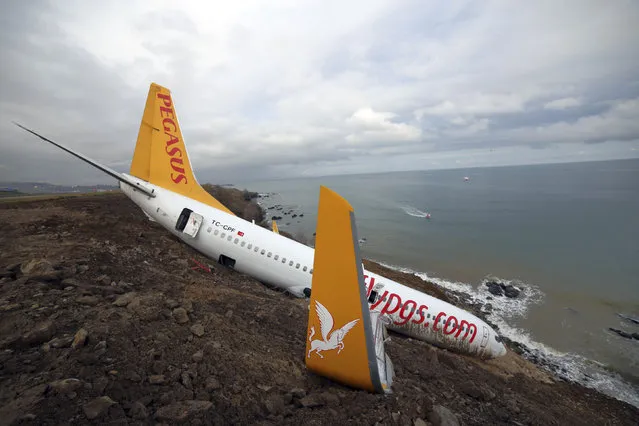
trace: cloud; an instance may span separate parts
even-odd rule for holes
[[[74,0],[64,3],[41,0],[37,2],[9,2],[0,18],[0,117],[0,149],[3,153],[0,180],[36,178],[60,183],[108,179],[12,127],[7,120],[18,120],[96,159],[123,170],[128,169],[149,83],[154,81],[170,87],[194,167],[201,181],[216,181],[393,169],[445,167],[471,162],[477,153],[494,149],[507,154],[498,161],[520,163],[522,153],[535,152],[534,161],[558,161],[558,154],[570,159],[580,151],[603,157],[634,155],[639,132],[633,118],[639,96],[639,58],[632,50],[639,42],[634,23],[639,20],[639,6],[634,2],[573,1],[569,2],[536,1],[526,6],[505,2],[355,0],[351,2],[327,1],[224,2],[116,0],[97,4]],[[599,145],[597,152],[586,150],[593,141]]]
[[[547,103],[544,106],[545,109],[558,110],[562,110],[579,106],[583,103],[578,99],[569,97],[567,98],[563,98],[554,100]]]

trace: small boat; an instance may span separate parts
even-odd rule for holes
[[[466,176],[465,178],[464,176],[464,181],[469,181],[470,179],[470,178]]]
[[[430,219],[431,218],[431,214],[429,213],[427,213],[425,217],[426,219]]]

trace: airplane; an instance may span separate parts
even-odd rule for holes
[[[200,186],[195,177],[186,149],[170,90],[151,82],[129,173],[120,173],[15,122],[22,129],[86,162],[118,180],[120,188],[147,216],[184,242],[218,263],[253,277],[264,283],[284,290],[297,297],[307,297],[311,294],[314,254],[314,249],[284,236],[238,217]],[[362,266],[370,309],[390,318],[389,329],[409,337],[425,341],[437,346],[486,359],[505,355],[507,350],[496,331],[480,318],[451,304],[367,270]]]

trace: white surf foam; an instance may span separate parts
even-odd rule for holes
[[[467,283],[450,281],[430,276],[425,273],[381,262],[377,262],[386,267],[402,272],[416,275],[426,281],[431,282],[445,289],[467,295],[472,303],[481,303],[483,311],[490,322],[498,327],[500,334],[521,345],[525,348],[525,356],[561,379],[578,383],[620,400],[639,407],[639,394],[634,386],[626,381],[618,374],[607,369],[605,365],[573,353],[563,353],[532,339],[527,331],[518,328],[511,325],[508,320],[525,317],[530,306],[542,302],[545,294],[536,287],[519,281],[502,279],[494,277],[487,277],[478,288]],[[484,284],[488,279],[513,285],[521,291],[520,295],[514,299],[493,296]],[[487,304],[492,305],[492,310],[485,309]]]
[[[403,205],[399,207],[407,214],[414,217],[424,218],[427,216],[427,212],[424,212],[414,207],[405,205]]]

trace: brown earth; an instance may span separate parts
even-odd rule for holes
[[[392,395],[384,396],[347,388],[306,371],[304,359],[308,302],[271,289],[249,277],[214,264],[147,219],[134,204],[120,194],[66,198],[0,204],[0,424],[294,424],[509,425],[637,424],[639,409],[577,385],[557,380],[513,352],[498,360],[482,361],[459,355],[395,334],[385,346],[397,370]],[[367,267],[442,298],[450,297],[439,288],[414,277],[368,263]],[[192,259],[212,266],[211,273],[192,268]]]

